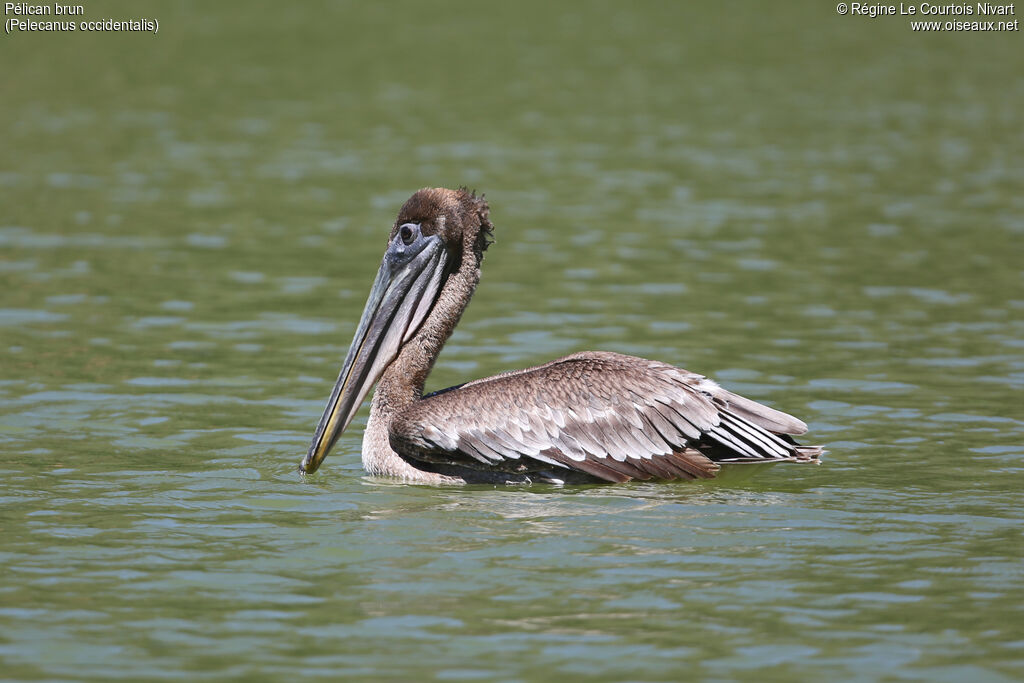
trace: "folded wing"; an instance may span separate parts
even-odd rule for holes
[[[516,473],[578,471],[601,480],[618,482],[634,479],[686,479],[714,477],[721,463],[817,460],[821,448],[798,446],[789,436],[806,432],[806,425],[794,417],[726,391],[705,377],[663,363],[614,353],[588,352],[565,357],[544,365],[472,382],[429,396],[392,421],[390,436],[394,450],[426,462]]]

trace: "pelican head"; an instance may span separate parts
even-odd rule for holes
[[[435,188],[419,190],[403,205],[391,229],[386,250],[337,380],[299,471],[309,473],[316,471],[337,440],[349,425],[370,390],[408,342],[414,338],[449,285],[452,275],[467,266],[478,271],[483,252],[490,243],[492,231],[487,202],[466,189],[454,190]]]

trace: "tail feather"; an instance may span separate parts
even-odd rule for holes
[[[717,387],[713,397],[725,403],[733,412],[757,425],[775,433],[797,435],[805,433],[807,429],[807,424],[797,418],[754,401]]]
[[[801,462],[813,461],[818,462],[825,451],[823,447],[815,445],[817,446],[796,446],[794,449],[796,453],[796,461]]]

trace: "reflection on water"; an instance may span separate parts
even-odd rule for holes
[[[845,22],[813,3],[756,14],[730,6],[611,6],[582,11],[526,5],[458,12],[415,5],[236,10],[204,6],[201,30],[189,5],[155,7],[164,27],[158,39],[137,42],[61,36],[11,42],[0,119],[7,151],[0,165],[0,564],[0,659],[9,678],[396,678],[540,679],[571,675],[640,681],[682,678],[1010,680],[1022,677],[1019,605],[1024,601],[1019,494],[1024,473],[1024,296],[1022,276],[1021,55],[1015,36],[948,35],[913,41],[899,21]],[[486,256],[482,286],[430,379],[430,390],[591,347],[675,362],[804,418],[829,453],[821,467],[734,468],[713,482],[609,487],[429,488],[365,478],[357,462],[363,412],[320,474],[302,480],[295,471],[356,322],[397,206],[418,186],[463,184],[488,192],[498,241]]]

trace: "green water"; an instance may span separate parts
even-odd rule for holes
[[[913,34],[903,18],[838,17],[833,3],[579,4],[102,3],[86,4],[86,18],[156,16],[158,35],[0,35],[0,679],[30,680],[607,679],[1010,681],[1024,679],[1024,128],[1024,55],[1020,33]],[[414,487],[363,478],[358,458],[365,408],[318,474],[303,480],[296,471],[337,372],[398,206],[416,187],[463,184],[488,193],[498,241],[487,254],[482,285],[428,384],[433,389],[587,348],[614,350],[674,362],[804,418],[829,452],[821,467],[776,467],[744,481],[529,489]]]

